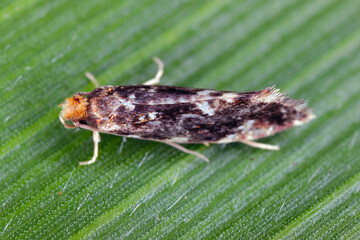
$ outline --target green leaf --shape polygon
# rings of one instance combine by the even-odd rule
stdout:
[[[286,1],[270,0],[241,1],[231,0],[197,1],[185,0],[142,0],[138,1],[92,0],[88,1],[2,0],[0,4],[0,207],[0,239],[117,239],[121,238],[142,239],[201,239],[358,239],[360,230],[360,120],[360,17],[360,2],[351,0]],[[83,76],[86,71],[93,73],[102,85],[116,85],[139,84],[153,77],[156,71],[152,56],[158,56],[165,64],[165,73],[161,84],[239,91],[257,90],[275,85],[293,98],[306,100],[317,116],[316,120],[261,141],[282,146],[278,152],[255,149],[238,143],[211,146],[189,145],[190,149],[201,152],[212,160],[209,164],[161,143],[129,139],[123,143],[121,137],[102,134],[99,157],[95,165],[79,166],[78,162],[90,159],[93,151],[91,131],[65,129],[58,119],[59,103],[76,92],[92,91],[93,85]]]

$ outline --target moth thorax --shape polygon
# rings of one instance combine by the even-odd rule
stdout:
[[[86,98],[80,95],[76,94],[72,97],[68,98],[60,105],[62,108],[61,117],[66,120],[75,121],[84,119],[87,117],[88,113],[87,107],[89,103],[88,102]]]

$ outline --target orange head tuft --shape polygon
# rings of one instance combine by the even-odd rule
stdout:
[[[87,99],[81,95],[75,94],[72,98],[68,98],[60,105],[62,108],[61,117],[65,120],[75,121],[79,120],[84,119],[87,117],[88,111],[87,109],[88,103]]]

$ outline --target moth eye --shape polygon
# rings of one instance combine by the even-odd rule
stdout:
[[[80,120],[79,123],[84,125],[88,125],[87,124],[85,120]]]

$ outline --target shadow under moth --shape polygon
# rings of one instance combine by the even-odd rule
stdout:
[[[155,77],[141,85],[121,86],[106,86],[100,87],[96,79],[89,73],[85,74],[97,87],[91,92],[80,92],[67,99],[61,104],[62,109],[59,119],[66,128],[81,128],[93,131],[94,153],[91,160],[78,163],[83,166],[94,163],[98,155],[98,144],[101,140],[98,132],[165,143],[187,153],[195,155],[208,162],[208,158],[200,153],[187,149],[179,144],[190,143],[196,143],[201,144],[241,142],[254,147],[271,150],[279,150],[278,146],[265,144],[253,141],[274,134],[283,130],[306,123],[315,116],[302,100],[295,100],[288,97],[273,87],[258,91],[240,93],[236,92],[157,85],[163,73],[163,64],[159,58],[153,58],[159,68]],[[72,124],[64,122],[69,120]]]

